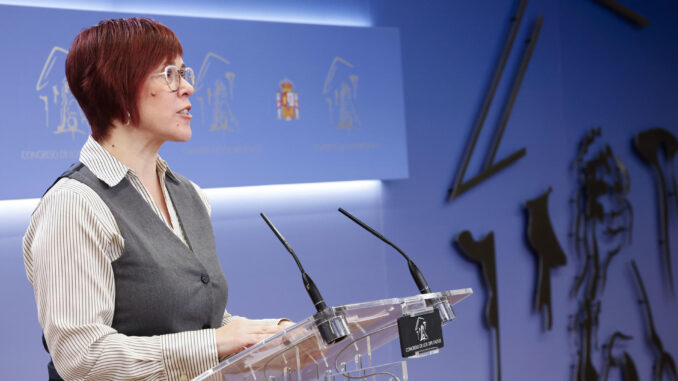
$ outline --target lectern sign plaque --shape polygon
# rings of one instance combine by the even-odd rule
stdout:
[[[441,319],[437,309],[425,314],[412,316],[403,316],[397,319],[402,358],[410,357],[441,348],[444,346],[442,331]]]

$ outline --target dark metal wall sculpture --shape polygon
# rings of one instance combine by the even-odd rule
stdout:
[[[618,331],[617,330],[603,346],[604,354],[605,358],[601,380],[606,381],[609,379],[609,373],[612,368],[620,368],[623,381],[638,381],[639,379],[637,369],[634,362],[628,352],[624,351],[621,356],[614,356],[612,352],[617,340],[630,340],[633,338]]]
[[[549,331],[552,327],[551,283],[550,274],[550,268],[555,267],[562,266],[567,263],[567,258],[560,245],[554,231],[548,212],[548,197],[553,189],[550,186],[547,191],[543,194],[534,199],[527,201],[526,206],[528,213],[527,239],[538,260],[538,278],[536,290],[535,310],[539,311],[546,307],[546,326]]]
[[[635,149],[639,156],[653,168],[657,177],[657,187],[659,195],[660,235],[659,241],[671,292],[675,292],[673,279],[669,237],[668,228],[668,213],[667,198],[673,197],[677,207],[678,205],[678,188],[676,184],[676,175],[673,166],[674,160],[678,151],[678,139],[668,131],[662,128],[653,128],[637,134],[633,141]],[[672,181],[672,189],[668,189],[666,181],[666,172],[670,173]],[[659,153],[663,150],[664,156],[663,161]]]
[[[580,144],[574,166],[577,177],[577,187],[572,203],[575,209],[575,215],[572,235],[579,266],[570,295],[578,299],[578,309],[572,320],[572,332],[576,333],[577,357],[574,371],[576,380],[597,380],[599,376],[594,360],[593,352],[598,350],[594,344],[597,340],[596,335],[602,303],[602,296],[608,271],[611,263],[631,234],[632,208],[626,197],[629,191],[630,183],[626,169],[607,144],[595,144],[602,134],[599,128],[590,130]]]
[[[617,14],[617,15],[634,24],[641,27],[645,27],[649,25],[649,20],[636,12],[614,0],[594,0],[597,2],[606,7]]]
[[[631,265],[641,296],[639,303],[643,308],[646,316],[647,333],[649,334],[649,341],[657,356],[653,365],[653,381],[659,381],[664,380],[664,375],[666,375],[668,380],[678,381],[678,374],[675,362],[672,356],[665,350],[654,325],[654,321],[648,297],[641,277],[635,261],[631,260]]]
[[[465,174],[491,104],[519,28],[527,1],[521,0],[511,21],[511,27],[503,46],[501,54],[488,89],[484,97],[479,115],[474,124],[470,141],[460,166],[453,185],[448,191],[448,201],[452,200],[513,163],[525,155],[526,148],[520,149],[495,163],[495,157],[497,150],[503,136],[510,114],[539,35],[543,21],[543,16],[539,17],[533,28],[530,38],[526,41],[527,45],[522,57],[507,100],[503,107],[498,126],[492,141],[490,149],[486,155],[482,171],[467,181],[464,181]]]
[[[494,329],[494,345],[496,362],[495,367],[495,380],[500,381],[501,379],[500,335],[498,313],[498,301],[494,239],[492,231],[488,234],[480,241],[475,241],[469,231],[464,231],[456,237],[455,242],[462,254],[472,261],[478,263],[481,269],[486,288],[488,293],[485,312],[486,322],[490,329]]]

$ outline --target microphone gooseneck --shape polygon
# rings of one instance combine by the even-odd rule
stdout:
[[[378,238],[395,249],[397,251],[407,260],[409,269],[420,293],[431,293],[431,290],[422,273],[413,261],[398,247],[378,232],[342,208],[337,210]]]
[[[420,293],[425,294],[432,293],[430,288],[422,273],[413,261],[398,247],[378,232],[342,208],[339,208],[338,211],[384,242],[392,247],[404,257],[407,261],[410,272]],[[455,319],[455,315],[448,300],[444,298],[435,298],[431,300],[433,306],[438,312],[441,318],[441,322],[445,324]]]
[[[350,331],[344,315],[327,306],[319,290],[309,275],[304,270],[299,260],[294,251],[282,235],[263,212],[260,215],[290,254],[292,255],[301,272],[303,284],[315,307],[317,312],[314,316],[316,326],[322,338],[328,345],[340,341],[349,335]]]
[[[260,213],[260,215],[283,245],[292,256],[297,264],[300,271],[301,271],[303,284],[309,295],[318,313],[328,307],[327,306],[317,287],[309,275],[305,271],[294,251],[282,235],[267,217],[264,213]]]

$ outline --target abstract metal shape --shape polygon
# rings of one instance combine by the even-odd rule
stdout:
[[[640,157],[652,167],[653,167],[657,176],[657,186],[659,195],[660,233],[660,244],[671,292],[675,293],[672,270],[670,244],[668,229],[668,217],[667,196],[678,197],[678,189],[676,183],[676,176],[672,166],[678,150],[678,139],[668,131],[662,128],[653,128],[637,134],[634,139],[634,147]],[[663,166],[660,160],[660,151],[663,147],[665,161],[672,178],[672,192],[667,188]]]
[[[614,0],[595,0],[595,1],[611,10],[621,17],[634,24],[643,27],[649,26],[649,20],[636,12],[621,4]]]
[[[604,287],[611,262],[620,252],[623,245],[632,232],[633,211],[626,197],[630,189],[628,172],[623,164],[614,154],[610,146],[602,143],[594,150],[594,145],[601,135],[600,127],[589,131],[580,144],[574,166],[578,185],[572,201],[575,211],[575,218],[571,235],[574,240],[575,251],[581,264],[570,295],[579,299],[578,310],[574,317],[573,330],[578,337],[577,363],[575,369],[575,380],[597,380],[599,376],[593,358],[593,352],[597,350],[595,344]]]
[[[610,368],[621,368],[622,378],[625,381],[638,381],[639,379],[637,369],[634,362],[628,353],[624,351],[621,357],[616,357],[611,353],[617,339],[627,340],[631,340],[632,336],[625,335],[617,330],[603,346],[605,359],[602,375],[602,381],[607,381],[609,377]]]
[[[463,181],[465,174],[491,104],[519,28],[527,1],[521,0],[518,5],[515,15],[511,19],[512,25],[503,46],[501,54],[487,92],[484,97],[480,113],[473,126],[471,139],[464,156],[453,186],[449,190],[448,201],[452,200],[474,187],[488,178],[504,169],[518,160],[526,154],[526,149],[522,148],[495,163],[495,156],[502,138],[516,98],[540,32],[543,21],[543,16],[539,17],[527,42],[527,47],[523,53],[519,67],[513,82],[509,96],[502,109],[498,127],[492,142],[491,147],[485,159],[482,171],[467,181]]]
[[[678,381],[678,373],[674,359],[664,348],[655,327],[650,304],[640,273],[634,260],[631,260],[631,266],[637,282],[637,285],[641,294],[641,298],[638,303],[644,307],[646,318],[647,331],[649,334],[649,338],[650,343],[657,355],[653,366],[654,374],[653,381],[658,381],[663,380],[663,375],[668,374],[670,380]]]
[[[546,318],[547,331],[552,329],[552,313],[550,267],[564,266],[567,262],[567,258],[560,245],[554,231],[548,212],[548,197],[553,190],[550,186],[545,193],[533,199],[526,202],[528,214],[527,238],[530,245],[537,257],[538,261],[538,279],[536,289],[535,310],[540,311],[545,306],[547,311]]]
[[[485,311],[486,322],[490,329],[494,328],[495,352],[496,363],[495,372],[495,380],[501,381],[500,338],[498,312],[498,301],[496,271],[495,250],[493,232],[488,233],[481,241],[475,241],[469,231],[464,231],[456,237],[455,242],[462,254],[470,260],[479,263],[488,294]]]

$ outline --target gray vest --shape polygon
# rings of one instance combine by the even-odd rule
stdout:
[[[149,336],[220,327],[227,302],[228,289],[224,273],[217,258],[213,229],[205,206],[190,181],[167,170],[165,184],[185,234],[189,248],[184,244],[157,215],[126,178],[112,188],[99,179],[82,163],[76,163],[60,176],[74,179],[83,183],[96,192],[110,209],[124,238],[124,249],[122,255],[112,264],[116,288],[114,317],[112,327],[121,333],[132,336]]]

